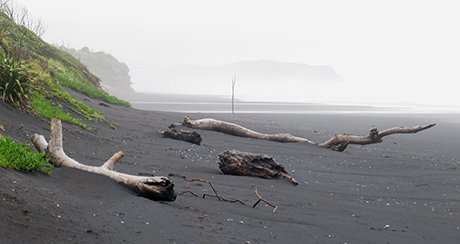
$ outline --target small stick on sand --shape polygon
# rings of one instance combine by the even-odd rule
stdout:
[[[196,197],[197,197],[199,196],[190,190],[186,190],[179,193],[175,193],[178,195],[186,195],[184,194],[188,193]]]
[[[199,178],[193,178],[189,179],[185,177],[183,177],[184,180],[190,182],[200,182],[209,184],[209,185],[214,193],[214,195],[204,193],[202,197],[204,199],[206,196],[213,197],[217,198],[219,201],[222,201],[236,203],[236,202],[242,204],[242,205],[246,205],[245,203],[240,200],[237,199],[233,200],[227,199],[219,195],[214,187],[210,181]]]
[[[278,206],[274,205],[260,195],[258,191],[258,187],[256,185],[252,185],[252,189],[253,189],[258,199],[256,203],[253,206],[254,209],[261,201],[266,203],[268,205],[272,207],[273,207],[273,212],[275,213],[278,208]]]

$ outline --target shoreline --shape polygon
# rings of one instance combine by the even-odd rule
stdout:
[[[237,99],[235,102],[236,111],[242,113],[310,113],[318,111],[326,111],[329,113],[338,113],[342,112],[351,113],[405,113],[448,114],[460,114],[460,107],[454,106],[447,106],[424,104],[407,104],[385,103],[360,103],[344,102],[322,101],[310,102],[266,101],[254,101]],[[126,97],[132,104],[136,108],[145,110],[178,112],[189,113],[227,113],[231,112],[231,99],[224,96],[207,96],[174,94],[164,94],[134,93],[136,94]]]

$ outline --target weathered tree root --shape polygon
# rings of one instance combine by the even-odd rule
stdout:
[[[272,207],[273,209],[273,213],[275,213],[278,208],[278,206],[271,203],[260,195],[258,191],[258,189],[256,185],[252,185],[252,189],[253,189],[258,199],[256,203],[253,206],[254,209],[261,201],[266,203],[268,205]]]
[[[207,183],[213,191],[214,195],[209,194],[205,193],[202,196],[203,200],[206,196],[217,198],[220,201],[235,203],[239,203],[243,205],[247,205],[245,203],[240,200],[236,199],[233,200],[227,199],[219,195],[213,185],[210,181],[199,178],[191,178],[189,179],[183,176],[182,178],[186,181],[191,182],[198,182]],[[193,193],[192,195],[197,195]]]
[[[34,134],[32,137],[32,141],[35,147],[39,151],[45,151],[50,160],[50,163],[57,167],[65,167],[77,169],[106,176],[119,183],[129,188],[141,196],[152,200],[169,201],[173,201],[176,199],[176,195],[174,191],[174,183],[170,181],[167,177],[159,176],[155,177],[137,176],[121,173],[113,170],[114,164],[121,159],[125,155],[121,151],[116,153],[107,161],[103,165],[99,167],[82,164],[71,158],[66,155],[63,149],[63,144],[62,125],[60,120],[54,119],[51,122],[51,137],[49,145],[43,135]]]
[[[323,143],[318,144],[308,139],[287,134],[265,134],[248,129],[239,125],[223,121],[208,118],[204,119],[193,120],[187,117],[185,117],[182,123],[185,126],[196,129],[215,131],[231,135],[250,138],[274,141],[279,142],[295,142],[306,143],[318,146],[322,148],[326,148],[337,151],[343,151],[347,148],[349,144],[354,144],[363,145],[383,142],[383,137],[394,134],[416,133],[420,131],[428,129],[436,125],[435,123],[424,126],[406,127],[396,127],[383,130],[379,132],[377,128],[372,127],[368,136],[361,136],[341,134],[335,136]]]
[[[324,148],[328,148],[337,151],[344,151],[347,147],[350,144],[367,145],[365,144],[383,143],[383,137],[394,134],[399,134],[416,133],[420,131],[428,129],[436,125],[435,123],[424,126],[406,127],[397,127],[386,129],[379,132],[377,128],[373,127],[369,130],[369,135],[365,136],[361,136],[341,134],[335,136],[323,143],[319,144],[319,147]]]
[[[188,142],[195,144],[200,145],[202,141],[202,136],[195,131],[180,130],[172,129],[168,130],[170,131],[164,131],[163,134],[164,137],[173,139],[180,140]]]
[[[236,150],[228,150],[230,151],[225,151],[219,154],[219,167],[221,171],[225,174],[245,176],[254,176],[262,178],[269,179],[276,178],[274,179],[284,178],[288,180],[295,185],[298,185],[298,182],[291,176],[287,172],[283,166],[278,163],[271,157],[266,155],[249,153],[245,152],[241,152]]]

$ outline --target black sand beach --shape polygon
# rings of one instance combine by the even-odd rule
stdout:
[[[89,132],[64,123],[64,147],[69,156],[91,165],[101,165],[116,151],[123,150],[126,155],[115,167],[117,171],[133,174],[148,173],[167,176],[171,174],[202,178],[211,181],[219,193],[227,198],[238,199],[248,204],[221,202],[212,198],[197,198],[189,194],[180,195],[175,202],[156,202],[140,197],[105,177],[65,168],[56,168],[50,176],[23,173],[8,169],[0,169],[0,243],[458,243],[460,239],[460,153],[458,145],[460,138],[460,115],[434,114],[239,114],[186,114],[193,118],[212,117],[237,123],[255,130],[272,133],[287,132],[320,142],[337,133],[366,134],[373,124],[381,129],[401,125],[410,126],[435,122],[438,126],[417,134],[389,136],[382,144],[363,146],[351,146],[341,153],[302,144],[284,144],[236,137],[202,130],[203,142],[201,146],[164,138],[158,132],[166,129],[169,124],[181,121],[185,114],[135,110],[115,106],[104,107],[92,100],[86,102],[105,112],[107,120],[118,124],[118,129],[112,129],[106,124],[100,124],[98,130]],[[218,153],[229,149],[268,154],[284,166],[300,183],[297,187],[286,181],[222,175],[218,167]],[[22,142],[29,142],[32,133],[37,132],[49,136],[49,123],[17,112],[0,102],[0,119],[9,135]],[[210,190],[206,184],[186,182],[179,177],[171,176],[175,183],[177,192],[188,190],[201,194]],[[274,214],[272,208],[261,204],[255,208],[250,207],[257,199],[251,188],[253,184],[258,185],[261,195],[280,207]]]

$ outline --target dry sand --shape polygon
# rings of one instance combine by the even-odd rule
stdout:
[[[112,106],[108,108],[97,105],[97,101],[86,101],[105,112],[108,121],[115,122],[120,126],[114,130],[106,124],[100,124],[96,131],[88,132],[70,125],[64,124],[64,148],[70,156],[86,164],[99,165],[117,151],[122,149],[127,155],[114,168],[119,171],[133,174],[150,173],[157,175],[176,174],[210,180],[222,196],[244,201],[248,206],[209,199],[196,198],[189,194],[179,196],[175,202],[154,202],[138,196],[107,178],[70,169],[58,168],[49,176],[23,173],[8,169],[0,169],[0,243],[419,243],[460,243],[460,155],[458,144],[460,140],[460,115],[453,115],[329,114],[279,115],[271,114],[217,115],[189,114],[192,118],[212,117],[234,122],[262,132],[288,132],[317,141],[324,141],[334,134],[343,132],[365,134],[372,125],[382,128],[403,125],[413,125],[437,122],[438,126],[414,135],[395,135],[387,138],[383,144],[364,146],[350,146],[346,152],[341,153],[302,144],[286,144],[235,137],[208,131],[201,131],[204,140],[201,146],[164,138],[158,133],[172,123],[181,121],[184,114],[134,110]],[[220,175],[217,156],[220,152],[229,149],[268,154],[284,166],[301,183],[296,187],[285,180],[269,180],[256,178]],[[4,124],[9,135],[20,141],[28,142],[32,133],[37,132],[49,136],[48,123],[17,112],[0,102],[0,121]],[[180,177],[170,177],[175,183],[177,192],[191,190],[200,194],[210,190],[206,184],[184,182]],[[275,214],[269,206],[262,204],[253,209],[251,205],[257,200],[251,188],[252,184],[258,185],[261,195],[280,207]]]

